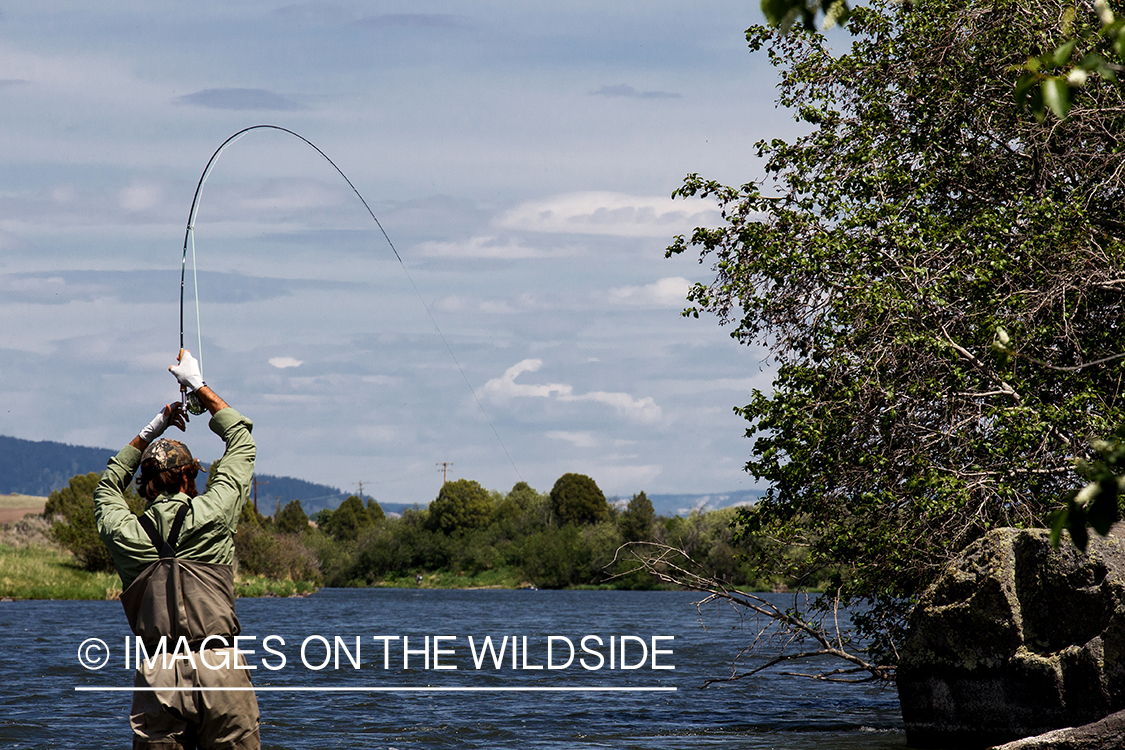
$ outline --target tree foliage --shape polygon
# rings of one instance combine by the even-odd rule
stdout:
[[[810,581],[827,573],[844,598],[901,604],[921,590],[944,562],[992,526],[1039,526],[1075,482],[1074,461],[1090,457],[1090,439],[1123,423],[1121,331],[1125,283],[1123,202],[1125,109],[1119,89],[1092,81],[1065,121],[1045,125],[1022,115],[1011,92],[1028,49],[1052,49],[1060,40],[1056,7],[1045,2],[985,4],[932,0],[901,5],[880,0],[854,10],[847,24],[853,45],[839,55],[818,34],[756,27],[746,33],[752,51],[765,48],[781,75],[779,103],[792,109],[811,132],[795,140],[758,143],[768,179],[734,188],[690,175],[675,195],[717,197],[725,223],[675,239],[670,255],[694,249],[716,271],[714,281],[691,288],[686,315],[713,312],[742,343],[768,346],[777,368],[773,393],[758,392],[740,409],[754,446],[746,470],[773,486],[767,498],[740,516],[739,533],[759,539],[750,556],[759,569]],[[891,660],[897,620],[878,626],[885,658]]]
[[[281,533],[299,534],[308,531],[309,525],[309,519],[303,508],[299,499],[295,499],[286,504],[276,515],[274,519],[274,526]]]
[[[491,519],[492,513],[491,499],[488,492],[476,481],[464,479],[444,483],[436,499],[429,505],[429,523],[431,528],[447,534],[486,526]]]
[[[651,539],[656,516],[655,511],[651,502],[643,490],[632,498],[618,519],[618,525],[621,535],[626,542],[640,541]]]
[[[607,520],[610,516],[610,508],[603,493],[592,478],[583,474],[566,473],[557,480],[550,493],[552,511],[560,524],[589,524]]]
[[[380,504],[372,498],[368,498],[366,507],[367,513],[373,524],[378,524],[386,519],[386,515]]]
[[[361,531],[374,525],[373,519],[358,496],[352,495],[345,499],[336,510],[328,514],[318,514],[318,522],[326,533],[338,540],[354,541],[359,535]]]
[[[1090,77],[1095,76],[1109,83],[1120,83],[1120,75],[1125,72],[1125,19],[1117,17],[1106,0],[1093,0],[1093,2],[1079,2],[1063,10],[1058,19],[1058,27],[1065,37],[1054,47],[1029,58],[1015,88],[1016,97],[1021,106],[1027,107],[1040,122],[1045,121],[1048,109],[1061,119],[1065,119]]]
[[[92,472],[72,477],[67,486],[50,494],[44,509],[44,517],[56,519],[48,531],[51,538],[74,554],[84,569],[92,571],[116,571],[111,555],[98,534],[94,513],[93,495],[100,477],[98,473]],[[140,513],[144,507],[144,501],[129,486],[126,490],[126,500],[133,513]]]

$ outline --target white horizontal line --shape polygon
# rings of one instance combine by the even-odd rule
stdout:
[[[247,691],[256,692],[592,692],[677,692],[677,687],[291,687],[275,686],[253,687],[183,687],[179,688],[167,687],[154,688],[77,686],[73,690],[80,692],[239,692]]]

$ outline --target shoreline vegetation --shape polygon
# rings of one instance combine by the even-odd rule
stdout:
[[[0,525],[0,601],[35,599],[70,600],[117,600],[121,593],[121,582],[116,572],[85,570],[75,555],[50,539],[48,532],[50,525],[41,515],[32,513],[15,522]],[[259,575],[237,575],[236,580],[236,594],[240,597],[282,597],[307,595],[318,589],[314,581],[273,580]]]
[[[757,580],[744,561],[747,543],[736,541],[730,526],[741,509],[733,507],[669,517],[656,515],[644,491],[627,501],[608,502],[591,478],[570,473],[559,479],[551,493],[540,493],[522,482],[506,493],[485,490],[479,483],[465,479],[448,482],[431,505],[388,517],[374,500],[351,496],[335,510],[322,510],[310,520],[296,499],[267,517],[247,503],[236,536],[236,590],[239,597],[303,596],[323,587],[362,587],[470,589],[670,589],[621,550],[628,542],[651,542],[675,548],[731,586],[758,591],[818,588],[795,581]],[[92,494],[98,474],[79,475],[49,498],[0,496],[0,504],[33,510],[19,520],[0,524],[0,599],[118,599],[121,584],[93,527]]]

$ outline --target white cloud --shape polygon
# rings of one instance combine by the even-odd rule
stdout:
[[[460,295],[449,295],[438,300],[434,307],[440,311],[450,313],[460,313],[467,310],[474,310],[487,314],[511,314],[516,312],[509,303],[501,300],[486,300],[477,302]]]
[[[512,259],[540,258],[560,254],[519,244],[515,239],[509,238],[506,243],[502,243],[494,236],[478,236],[467,240],[446,242],[434,241],[423,242],[418,246],[421,255],[429,257]]]
[[[270,364],[276,368],[281,369],[299,367],[304,361],[290,357],[273,357],[268,360]]]
[[[609,291],[609,302],[616,304],[621,304],[647,306],[665,306],[678,307],[683,305],[688,291],[691,285],[687,279],[680,277],[667,277],[645,286],[627,286],[614,288]]]
[[[248,194],[240,195],[233,201],[237,214],[246,214],[253,216],[265,212],[276,212],[288,214],[295,211],[321,209],[338,206],[347,198],[343,188],[335,185],[330,186],[317,180],[288,177],[283,179],[274,179],[263,181],[252,187]],[[229,200],[229,191],[219,191],[217,197]],[[243,192],[250,186],[240,186]]]
[[[535,385],[515,384],[515,380],[521,373],[537,371],[542,365],[542,360],[536,359],[525,359],[509,368],[505,372],[501,377],[490,380],[480,389],[479,396],[501,402],[520,397],[539,397],[550,398],[553,394],[564,395],[570,395],[573,387],[563,384],[547,384]]]
[[[516,311],[506,302],[502,301],[486,301],[480,302],[479,309],[482,313],[495,314],[511,314]]]
[[[626,393],[597,391],[583,394],[575,394],[571,385],[555,383],[541,384],[519,384],[514,381],[523,373],[537,371],[542,365],[542,359],[525,359],[509,368],[501,377],[490,380],[481,388],[478,394],[481,398],[489,398],[495,401],[504,402],[516,397],[527,397],[554,398],[561,402],[591,401],[611,406],[620,415],[645,423],[653,423],[659,421],[662,415],[661,410],[652,397],[635,398]]]
[[[582,192],[555,196],[544,200],[526,202],[508,211],[496,221],[502,228],[539,232],[587,234],[638,237],[668,237],[675,234],[689,232],[697,225],[713,225],[721,220],[716,202],[712,200],[678,200],[655,196],[636,196],[607,192]]]
[[[141,212],[159,205],[163,198],[163,188],[159,185],[135,180],[119,193],[119,203],[122,208],[131,212]]]
[[[632,492],[634,488],[642,489],[651,485],[663,472],[662,467],[658,465],[603,465],[592,470],[591,476],[597,475],[599,486],[606,488],[626,488],[624,492]],[[610,489],[610,494],[615,494],[614,490]]]
[[[359,425],[354,428],[355,435],[363,441],[377,443],[385,443],[392,442],[400,438],[399,432],[395,427],[387,425]]]
[[[549,439],[556,440],[560,440],[571,443],[575,446],[581,448],[590,448],[597,447],[598,442],[594,437],[592,432],[586,431],[575,432],[563,431],[549,431],[544,435]]]

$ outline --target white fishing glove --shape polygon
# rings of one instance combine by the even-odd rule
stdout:
[[[203,380],[198,361],[185,349],[181,349],[178,364],[169,368],[180,384],[189,392],[193,393],[206,384]]]
[[[137,434],[146,443],[151,443],[162,435],[169,426],[174,425],[183,432],[186,427],[186,417],[183,413],[179,401],[165,406],[149,424]]]

